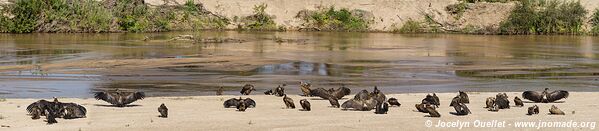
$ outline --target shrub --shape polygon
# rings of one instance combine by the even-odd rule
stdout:
[[[599,9],[595,9],[592,16],[591,17],[590,21],[591,25],[591,29],[590,33],[594,35],[599,35]]]
[[[423,28],[424,28],[421,22],[415,21],[410,19],[404,23],[402,27],[397,30],[396,30],[393,32],[400,33],[420,33],[424,32]]]
[[[266,13],[265,10],[268,6],[266,4],[262,4],[260,5],[255,5],[253,9],[254,10],[253,15],[243,18],[244,27],[240,27],[243,29],[256,30],[277,30],[277,27],[275,23],[272,19],[274,18]]]
[[[570,1],[561,1],[529,0],[522,0],[511,13],[508,19],[501,24],[500,29],[501,34],[578,34],[582,33],[582,29],[583,21],[587,12],[582,6],[579,1],[574,2]]]
[[[357,14],[346,9],[345,8],[337,10],[333,7],[329,7],[331,8],[326,8],[315,11],[306,11],[298,13],[298,17],[303,17],[304,23],[308,27],[317,29],[318,30],[341,31],[363,31],[369,29],[369,22],[365,19]],[[305,13],[307,14],[300,14]]]

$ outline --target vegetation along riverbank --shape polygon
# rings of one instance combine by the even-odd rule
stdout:
[[[597,8],[599,1],[587,0],[422,0],[418,1],[406,0],[378,1],[373,0],[359,1],[342,0],[322,1],[313,0],[299,1],[269,1],[265,0],[247,1],[189,0],[71,0],[0,0],[1,9],[0,22],[0,32],[9,33],[56,32],[87,32],[91,33],[108,32],[149,32],[209,30],[250,30],[273,31],[343,31],[376,32],[411,33],[447,33],[529,35],[558,34],[591,35],[599,34],[599,13]]]

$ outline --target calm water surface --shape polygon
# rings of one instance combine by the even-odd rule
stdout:
[[[361,89],[369,89],[376,84],[386,93],[421,92],[488,91],[511,91],[540,90],[545,87],[575,91],[599,91],[599,37],[581,36],[500,36],[478,35],[438,35],[434,34],[406,35],[379,33],[337,33],[315,32],[227,32],[176,32],[135,34],[129,33],[107,34],[0,34],[0,66],[4,66],[74,62],[86,60],[170,58],[175,59],[207,55],[220,56],[249,56],[253,58],[286,61],[279,63],[266,63],[254,69],[243,71],[229,71],[205,70],[200,67],[186,68],[171,67],[147,70],[167,74],[194,74],[171,77],[119,77],[96,74],[50,74],[46,77],[39,77],[32,72],[0,71],[0,97],[19,98],[58,97],[90,97],[93,91],[115,88],[128,88],[146,91],[150,96],[212,95],[216,87],[223,86],[227,87],[227,94],[238,94],[238,87],[245,82],[256,83],[259,93],[286,82],[289,86],[286,91],[298,94],[297,83],[301,80],[312,82],[317,87],[333,88],[345,83],[355,92]],[[242,43],[195,44],[173,44],[165,40],[184,34],[205,38],[228,38],[241,39],[247,41]],[[276,42],[272,38],[279,38],[295,40],[291,42]],[[147,36],[154,41],[152,45],[140,40]],[[63,70],[91,70],[71,68]]]

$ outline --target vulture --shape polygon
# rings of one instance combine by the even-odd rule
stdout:
[[[293,99],[292,99],[285,94],[284,93],[283,101],[285,104],[287,109],[288,108],[295,109],[295,105],[294,104]]]
[[[338,100],[342,98],[346,95],[349,95],[351,92],[352,91],[348,88],[344,86],[343,86],[336,89],[332,88],[328,90],[327,90],[323,88],[319,88],[311,90],[310,91],[311,96],[316,96],[320,97],[324,99],[329,99],[330,97],[334,97]]]
[[[492,108],[495,104],[495,102],[496,98],[494,97],[488,97],[486,100],[486,107],[484,108]]]
[[[373,97],[376,101],[378,106],[378,103],[382,103],[385,102],[386,98],[386,96],[379,90],[378,90],[377,86],[375,86],[373,92],[370,93],[371,97]]]
[[[400,107],[401,105],[396,98],[389,98],[387,102],[388,102],[390,106],[395,106],[393,105]]]
[[[168,117],[168,109],[163,102],[158,108],[158,113],[159,111],[160,115],[159,117],[166,118]]]
[[[527,115],[532,115],[540,113],[539,112],[539,107],[536,105],[533,106],[528,108],[528,112]]]
[[[311,88],[310,90],[311,85],[312,84],[308,83],[302,81],[301,83],[300,81],[300,87],[301,91],[305,94],[302,95],[307,96],[309,96],[307,97],[311,96]]]
[[[522,97],[525,99],[527,99],[534,102],[538,102],[547,103],[554,102],[561,99],[567,98],[569,95],[568,91],[561,90],[557,90],[552,92],[548,92],[549,88],[545,88],[543,92],[533,91],[526,91],[522,93]]]
[[[548,114],[553,115],[564,115],[566,114],[554,105],[553,104],[549,110],[550,113]]]
[[[274,94],[276,96],[277,96],[281,97],[285,94],[284,89],[280,84],[276,89],[275,87]],[[284,84],[283,86],[285,86]]]
[[[310,101],[305,100],[307,99],[302,99],[301,101],[300,99],[300,104],[304,112],[305,111],[311,111],[311,106],[309,102]]]
[[[246,107],[248,108],[252,108],[256,107],[256,103],[253,99],[249,98],[243,99],[240,97],[239,99],[233,98],[231,98],[227,100],[223,103],[224,108],[226,108],[237,107],[242,101],[244,102]]]
[[[245,111],[247,108],[247,103],[246,105],[245,100],[240,98],[240,100],[238,104],[237,106],[236,104],[236,109],[239,109],[237,110],[241,112],[245,112]]]
[[[496,95],[495,104],[496,105],[497,105],[499,109],[509,109],[510,107],[509,103],[511,102],[508,99],[508,97],[506,93],[499,93]]]
[[[516,96],[514,99],[514,102],[516,106],[520,106],[520,107],[524,106],[523,102],[520,98]]]
[[[224,89],[225,88],[221,87],[216,91],[216,95],[223,95]]]
[[[117,91],[111,92],[96,92],[94,96],[97,100],[102,100],[107,102],[117,107],[125,107],[125,106],[138,100],[144,99],[145,97],[145,93],[143,92],[124,92],[118,89],[115,90]]]
[[[415,104],[415,108],[420,112],[424,113],[428,113],[428,110],[426,108],[428,104],[426,103],[423,103],[419,104]]]
[[[245,84],[242,88],[243,89],[239,92],[243,95],[250,95],[251,91],[255,91],[256,90],[254,86],[254,85],[249,84]]]
[[[380,104],[379,102],[375,108],[375,114],[387,114],[389,105],[387,102],[381,102]]]
[[[459,96],[454,97],[451,102],[450,105],[450,106],[454,107],[455,111],[455,115],[466,115],[471,114],[470,110],[469,109],[464,102],[461,96],[457,95]]]

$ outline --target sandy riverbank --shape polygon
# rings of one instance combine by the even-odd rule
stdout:
[[[515,129],[536,130],[536,128],[515,128],[514,122],[522,121],[526,122],[550,121],[596,122],[599,115],[595,110],[599,104],[593,102],[599,93],[577,92],[572,92],[565,103],[539,104],[541,111],[540,115],[526,116],[526,108],[518,107],[497,112],[490,112],[483,108],[485,98],[497,93],[483,93],[469,92],[471,103],[468,105],[474,114],[466,116],[455,116],[448,113],[455,111],[447,104],[456,93],[442,93],[438,94],[441,99],[440,111],[442,118],[433,118],[423,117],[427,114],[415,112],[413,105],[419,102],[426,94],[419,93],[403,94],[390,94],[386,96],[398,98],[403,105],[399,107],[392,107],[388,113],[384,115],[375,114],[371,111],[343,111],[337,108],[330,108],[328,102],[317,98],[308,98],[295,95],[291,96],[299,107],[299,99],[308,99],[312,104],[312,111],[307,112],[296,109],[284,109],[284,104],[281,97],[258,95],[248,96],[257,102],[257,108],[249,109],[245,112],[238,112],[231,108],[227,109],[222,107],[222,102],[227,99],[239,96],[206,96],[184,97],[150,97],[134,103],[138,106],[123,108],[107,107],[105,102],[91,99],[60,98],[64,102],[75,102],[84,105],[88,111],[87,118],[71,120],[58,119],[59,123],[52,125],[47,125],[41,120],[31,120],[26,114],[25,107],[36,99],[8,99],[0,103],[0,125],[9,127],[2,127],[1,130],[249,130],[369,130],[396,130],[400,129],[421,130],[429,129],[424,125],[427,120],[431,120],[434,126],[440,121],[447,122],[459,121],[470,122],[470,127],[463,127],[468,130],[490,129],[495,130],[510,130]],[[474,128],[476,120],[506,122],[505,128]],[[164,102],[169,108],[169,118],[158,118],[157,107]],[[562,109],[567,114],[564,116],[555,116],[547,115],[550,105],[555,105]],[[551,128],[549,130],[587,130],[590,128]],[[520,96],[518,92],[508,93],[510,100],[515,96]],[[533,106],[533,103],[525,103],[525,107]],[[447,129],[433,127],[432,129]]]

